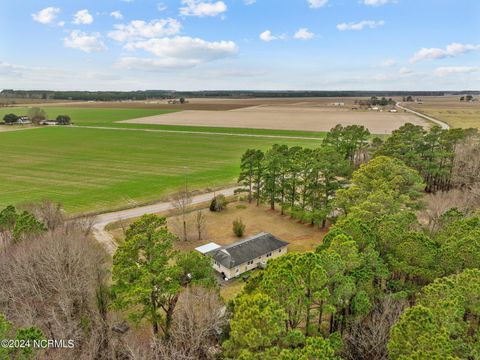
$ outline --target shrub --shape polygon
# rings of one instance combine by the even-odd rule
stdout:
[[[242,237],[244,234],[246,226],[245,225],[242,220],[240,218],[233,221],[233,230],[234,234],[238,237]]]
[[[235,208],[240,209],[245,209],[248,207],[244,204],[239,204],[235,206],[237,207]]]
[[[60,125],[70,125],[71,121],[71,120],[70,116],[66,115],[58,115],[56,119],[57,123]]]
[[[210,205],[210,211],[215,212],[219,212],[223,211],[226,207],[227,205],[227,201],[224,195],[220,194],[213,198],[213,199]]]
[[[3,119],[6,124],[11,124],[16,122],[18,118],[19,117],[15,114],[11,113],[12,114],[6,114]]]

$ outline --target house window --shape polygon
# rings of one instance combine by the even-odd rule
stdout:
[[[271,257],[272,255],[272,253],[269,253],[265,256],[267,257]]]
[[[253,261],[254,260],[250,261],[246,264],[248,265],[252,265],[253,263]]]
[[[278,252],[281,253],[282,252],[282,248],[281,250],[280,248]]]
[[[239,271],[239,268],[236,268],[236,273],[240,272]]]

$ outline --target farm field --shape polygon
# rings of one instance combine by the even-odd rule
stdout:
[[[423,104],[413,103],[404,103],[404,105],[412,109],[444,121],[453,127],[462,128],[480,128],[480,102],[475,102],[471,103],[459,101],[460,96],[450,97],[428,97],[422,98]]]
[[[150,116],[163,114],[171,112],[176,110],[148,109],[127,109],[105,108],[100,109],[90,108],[62,107],[53,107],[41,106],[46,112],[49,119],[55,119],[57,115],[66,114],[71,117],[73,122],[79,125],[107,125],[119,121],[145,116]],[[0,108],[0,118],[9,113],[14,113],[20,116],[27,115],[29,108],[27,107],[9,107],[7,108]]]
[[[134,106],[129,108],[79,107],[76,103],[74,108],[70,106],[60,107],[52,107],[42,106],[49,117],[54,119],[57,115],[66,114],[70,116],[75,125],[80,126],[108,127],[161,130],[193,132],[209,132],[241,134],[286,136],[309,137],[323,137],[325,132],[261,129],[218,127],[187,126],[171,125],[147,124],[133,124],[118,122],[123,120],[157,116],[179,111],[180,110],[170,109],[139,108]],[[7,108],[0,108],[0,120],[5,114],[14,113],[19,116],[28,114],[28,107],[11,107]],[[0,125],[0,131],[7,128]],[[84,104],[92,106],[90,102]],[[122,103],[116,103],[117,106]]]
[[[296,104],[286,105],[261,105],[226,111],[207,111],[189,110],[157,116],[127,120],[122,123],[194,126],[244,128],[308,131],[323,132],[328,131],[338,124],[345,125],[363,125],[374,134],[388,134],[408,122],[418,125],[426,126],[428,123],[416,116],[409,113],[395,113],[346,109],[345,107],[337,108],[325,105],[321,106],[306,102],[301,102]]]
[[[0,150],[2,157],[0,164],[0,207],[10,204],[18,204],[46,199],[62,203],[68,213],[96,212],[134,206],[143,203],[159,200],[166,195],[176,191],[184,185],[186,176],[191,190],[234,183],[238,174],[239,162],[242,153],[248,148],[267,148],[279,140],[270,138],[212,135],[109,130],[74,127],[51,127],[32,130],[0,133]],[[282,143],[290,145],[315,146],[319,140],[304,140],[282,139]]]

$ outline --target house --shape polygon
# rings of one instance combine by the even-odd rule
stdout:
[[[42,120],[41,122],[40,120],[40,125],[57,125],[57,122],[54,120]]]
[[[27,116],[22,116],[17,119],[16,124],[26,125],[27,124],[31,124],[31,122]]]
[[[399,112],[395,109],[390,109],[389,112],[392,113],[396,113]]]
[[[248,271],[259,267],[263,268],[268,260],[276,258],[287,253],[287,249],[288,243],[277,238],[271,234],[263,232],[256,235],[225,246],[215,248],[205,253],[205,255],[210,256],[213,261],[213,268],[218,272],[228,279],[236,277]],[[196,248],[198,249],[204,250],[217,244],[212,243],[206,245],[206,249]]]
[[[338,107],[342,107],[345,106],[345,103],[343,102],[336,102],[331,105]]]

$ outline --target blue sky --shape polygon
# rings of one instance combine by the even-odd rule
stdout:
[[[474,0],[182,0],[151,1],[147,0],[68,0],[1,0],[0,27],[0,88],[74,90],[125,90],[158,89],[194,90],[213,89],[374,90],[451,90],[480,89],[480,1]]]

